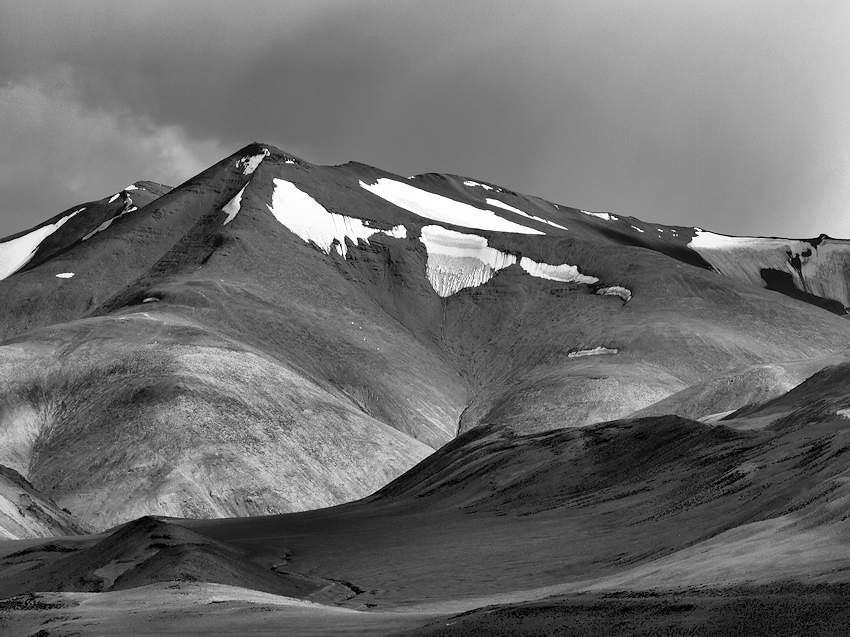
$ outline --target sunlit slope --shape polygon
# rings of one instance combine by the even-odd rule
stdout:
[[[47,537],[79,534],[92,530],[89,526],[77,519],[67,511],[63,510],[54,502],[35,489],[26,479],[13,469],[0,465],[0,539],[18,539],[34,537]]]
[[[151,512],[168,515],[207,517],[261,514],[327,506],[367,495],[431,452],[430,448],[368,415],[341,394],[322,387],[293,368],[238,343],[223,340],[193,324],[153,311],[71,323],[39,340],[0,348],[25,347],[26,359],[6,360],[1,368],[6,379],[2,401],[3,461],[24,474],[60,504],[99,529]]]

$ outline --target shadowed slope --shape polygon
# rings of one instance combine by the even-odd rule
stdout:
[[[288,569],[349,581],[365,591],[350,603],[404,606],[426,600],[446,600],[533,589],[532,596],[596,586],[627,586],[629,573],[647,572],[632,587],[660,586],[665,580],[664,560],[676,564],[682,583],[727,585],[743,575],[757,581],[773,581],[778,577],[842,579],[847,560],[834,551],[846,545],[846,522],[839,513],[848,466],[849,430],[837,424],[815,424],[780,434],[770,432],[752,434],[671,417],[610,423],[581,429],[520,436],[500,428],[480,428],[465,434],[368,500],[328,510],[257,519],[185,522],[201,533],[232,542],[261,556],[285,545],[294,557]],[[711,547],[711,539],[727,533],[737,533],[734,558]],[[699,546],[715,552],[715,565],[725,567],[721,572],[704,569]],[[762,557],[767,546],[773,550],[771,562]],[[805,443],[812,453],[799,453]],[[764,525],[778,527],[773,535]]]

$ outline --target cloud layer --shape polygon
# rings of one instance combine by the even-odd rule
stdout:
[[[850,6],[842,2],[580,2],[378,2],[175,3],[21,3],[2,9],[0,20],[0,126],[0,235],[21,229],[76,203],[75,195],[102,196],[137,178],[176,183],[251,141],[266,141],[317,163],[366,162],[403,174],[434,171],[459,173],[574,206],[735,233],[850,236],[844,212],[850,202],[850,125],[849,54],[843,31],[850,18]]]

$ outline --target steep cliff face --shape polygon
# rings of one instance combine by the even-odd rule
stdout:
[[[695,251],[716,270],[722,274],[777,291],[823,306],[838,313],[847,313],[850,301],[850,241],[833,239],[822,235],[815,239],[798,240],[779,238],[745,237],[730,237],[696,229],[696,234],[689,244],[690,248]]]

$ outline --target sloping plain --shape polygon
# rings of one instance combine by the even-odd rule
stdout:
[[[438,620],[424,634],[513,633],[521,616],[529,634],[576,619],[575,633],[630,634],[636,623],[672,631],[728,613],[730,630],[748,620],[743,609],[756,599],[795,600],[795,617],[832,607],[846,580],[846,412],[850,405],[842,390],[850,325],[838,310],[719,275],[688,243],[699,231],[649,224],[627,217],[575,210],[455,176],[427,175],[407,180],[361,164],[321,168],[267,146],[251,145],[173,190],[166,189],[131,214],[126,204],[102,218],[77,214],[52,235],[55,245],[1,282],[0,330],[0,462],[23,476],[43,497],[103,534],[47,543],[1,542],[0,596],[23,595],[2,603],[0,622],[22,629],[48,617],[51,631],[126,632],[245,630],[274,632],[279,621],[295,622],[301,633],[394,633]],[[422,226],[435,224],[485,238],[491,248],[554,266],[565,263],[598,280],[595,285],[542,279],[515,265],[494,272],[488,282],[441,297],[429,281],[429,253],[418,239]],[[368,240],[326,239],[276,218],[275,198],[281,179],[345,222],[346,230],[366,225]],[[420,202],[375,196],[388,183],[444,197],[539,234],[499,232],[422,216]],[[116,608],[132,609],[141,590],[157,601],[140,624],[128,625]],[[212,600],[270,613],[233,612],[229,623],[208,607]],[[174,581],[197,582],[181,602],[170,593]],[[188,608],[204,610],[199,624],[177,619]],[[455,619],[449,616],[494,603],[500,606]],[[649,589],[660,597],[634,602]],[[555,595],[541,606],[527,602]]]

